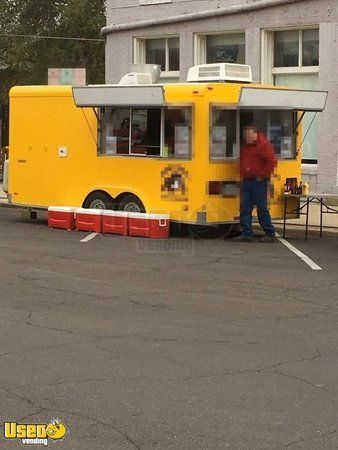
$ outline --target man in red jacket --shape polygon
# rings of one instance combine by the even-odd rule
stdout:
[[[271,221],[268,205],[268,187],[270,178],[275,168],[277,163],[273,146],[262,133],[258,132],[255,126],[249,125],[244,128],[243,135],[244,141],[241,147],[240,162],[240,174],[242,182],[241,197],[240,226],[241,224],[242,234],[233,240],[236,242],[253,242],[252,219],[252,212],[255,205],[257,206],[257,212],[259,223],[265,233],[264,237],[259,241],[264,242],[275,242],[275,231]]]

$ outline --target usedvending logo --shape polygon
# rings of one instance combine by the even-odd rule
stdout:
[[[53,419],[47,424],[20,424],[16,422],[4,422],[4,438],[8,440],[20,440],[22,445],[32,445],[47,446],[50,440],[55,441],[63,439],[67,433],[67,429],[60,419]]]

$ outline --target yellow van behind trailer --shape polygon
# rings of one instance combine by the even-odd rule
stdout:
[[[326,93],[275,88],[244,83],[212,82],[178,84],[122,86],[118,85],[90,86],[74,88],[62,86],[14,87],[10,94],[9,198],[11,203],[36,208],[46,208],[52,205],[100,208],[116,208],[124,210],[157,213],[162,212],[169,213],[172,221],[201,225],[215,225],[238,222],[240,189],[239,160],[241,129],[246,123],[254,121],[274,144],[278,159],[278,164],[272,180],[271,203],[271,218],[281,218],[283,214],[282,191],[286,177],[301,178],[301,154],[298,150],[302,141],[299,125],[304,111],[320,111],[325,107]]]

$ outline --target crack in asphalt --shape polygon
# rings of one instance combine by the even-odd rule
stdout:
[[[43,412],[47,412],[48,410],[47,408],[41,407],[40,409],[33,413],[28,414],[23,417],[20,418],[16,420],[18,424],[19,423],[28,421],[29,418],[34,417],[42,413]]]
[[[118,353],[120,354],[124,354],[124,352],[116,350],[111,350],[107,348],[96,343],[93,343],[94,346],[99,349],[106,352],[110,353],[114,353],[114,354]]]
[[[46,326],[34,324],[30,323],[32,322],[26,321],[22,323],[27,324],[25,325],[30,326],[36,328],[46,329],[54,331],[62,332],[70,334],[79,334],[74,331],[53,327]]]
[[[78,343],[73,343],[67,342],[69,343],[66,343],[55,345],[44,347],[40,347],[35,349],[23,350],[14,351],[10,352],[0,353],[0,357],[3,357],[12,355],[25,354],[29,353],[38,352],[64,347],[65,346],[75,345]]]
[[[91,421],[96,425],[100,425],[112,429],[116,432],[134,447],[138,450],[140,450],[140,447],[126,432],[122,431],[113,424],[102,421],[86,415],[66,410],[63,411],[58,409],[58,413],[68,414],[73,416],[85,419]],[[1,386],[0,385],[0,390],[17,399],[28,404],[30,406],[37,410],[33,413],[28,414],[18,420],[23,422],[26,418],[35,416],[43,412],[48,412],[52,410],[43,406],[38,405],[28,398],[21,395]]]
[[[73,294],[78,296],[85,297],[93,298],[95,300],[110,300],[108,301],[115,300],[122,300],[124,299],[120,296],[114,295],[110,296],[110,295],[105,296],[101,295],[98,293],[93,294],[81,292],[67,288],[57,288],[52,286],[40,285],[36,285],[37,288],[41,288],[47,290],[52,290],[56,292],[59,292],[68,296],[70,295],[68,294]]]
[[[116,432],[117,433],[136,449],[141,450],[141,447],[137,444],[135,440],[130,437],[126,432],[121,430],[114,424],[102,421],[103,420],[96,419],[90,416],[83,414],[71,411],[58,409],[58,413],[72,415],[70,416],[81,418],[90,421],[95,425],[100,425],[104,427],[106,427]]]
[[[149,303],[145,303],[139,302],[135,300],[128,300],[128,303],[130,303],[138,306],[150,308],[159,309],[164,309],[170,311],[175,311],[175,312],[179,311],[178,309],[170,307],[171,306],[161,303],[155,304]]]
[[[310,316],[323,314],[330,310],[333,307],[331,306],[325,306],[325,307],[320,309],[316,311],[311,311],[307,313],[284,317],[276,317],[275,322],[285,321],[287,320],[309,318]]]
[[[262,367],[258,369],[256,368],[251,368],[234,371],[230,370],[211,374],[189,376],[187,377],[165,378],[164,377],[158,378],[146,378],[142,377],[134,378],[113,378],[109,379],[105,378],[96,378],[72,380],[65,380],[55,383],[46,384],[46,386],[50,385],[73,384],[79,384],[85,382],[95,382],[99,381],[112,382],[146,382],[175,383],[185,381],[219,377],[231,375],[231,376],[246,373],[250,373],[254,372],[258,374],[264,371],[267,371],[276,367],[280,367],[286,365],[299,363],[307,361],[313,361],[322,356],[318,350],[313,356],[294,360],[282,361],[272,365]],[[317,386],[307,380],[289,375],[277,371],[273,371],[270,373],[275,373],[297,379],[306,383],[314,387],[320,387],[322,386]]]
[[[312,361],[316,359],[321,357],[323,355],[319,352],[318,348],[313,356],[305,358],[293,360],[282,361],[273,365],[261,367],[261,368],[257,370],[257,373],[259,373],[265,370],[269,369],[273,369],[273,368],[282,366],[287,364],[291,364],[303,362],[308,361]]]
[[[0,390],[1,390],[7,394],[21,401],[26,403],[36,409],[39,409],[43,407],[34,403],[27,397],[25,397],[15,392],[13,392],[7,388],[5,388],[2,386],[0,386]]]
[[[334,434],[338,432],[338,429],[332,431],[321,433],[320,435],[316,435],[308,437],[303,438],[298,440],[292,441],[283,445],[282,444],[282,448],[289,448],[297,444],[309,441],[313,441],[312,440],[325,438]]]
[[[0,322],[9,322],[21,324],[37,328],[48,329],[53,331],[57,331],[66,333],[71,334],[82,334],[70,330],[53,327],[46,326],[42,325],[34,324],[30,322],[25,318],[20,320],[11,319],[7,318],[2,318],[4,319],[0,319]],[[27,318],[31,318],[32,314],[31,312],[31,316]]]
[[[278,371],[274,371],[271,373],[277,374],[281,376],[293,379],[304,383],[309,385],[314,388],[319,388],[327,392],[329,392],[328,389],[327,389],[322,385],[315,384],[304,378],[288,374]]]

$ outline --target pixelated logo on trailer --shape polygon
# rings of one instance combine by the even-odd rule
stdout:
[[[15,422],[4,422],[4,438],[9,441],[20,440],[22,445],[47,446],[50,441],[60,441],[64,438],[68,431],[66,427],[60,419],[53,419],[47,424],[22,424]]]
[[[161,172],[161,196],[162,200],[179,201],[188,201],[188,178],[189,174],[185,167],[179,164],[173,164],[164,168]]]

